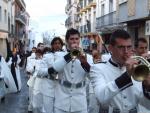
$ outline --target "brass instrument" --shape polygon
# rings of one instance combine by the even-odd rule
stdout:
[[[93,61],[95,64],[100,62],[101,60],[101,55],[99,51],[98,50],[94,50],[92,51]]]
[[[82,51],[84,50],[80,48],[78,49],[74,49],[70,52],[71,54],[72,59],[75,59],[81,55],[86,56],[86,54]]]
[[[75,59],[81,54],[80,50],[76,49],[73,49],[71,52],[71,56],[74,60]]]
[[[139,65],[135,66],[134,70],[133,71],[133,75],[132,76],[134,80],[138,81],[142,82],[141,81],[145,80],[145,77],[146,79],[150,72],[150,63],[144,58],[140,56],[133,56],[130,58],[132,58],[139,61]]]

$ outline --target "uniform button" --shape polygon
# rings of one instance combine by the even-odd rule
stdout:
[[[128,97],[125,96],[122,98],[126,99]]]
[[[73,69],[72,71],[71,69],[71,73],[74,73]]]
[[[75,65],[72,65],[72,69],[74,66]]]
[[[127,108],[127,105],[124,105],[125,108]]]

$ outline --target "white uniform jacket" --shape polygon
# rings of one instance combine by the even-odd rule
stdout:
[[[134,80],[130,77],[126,75],[126,68],[124,67],[121,68],[119,67],[110,60],[106,63],[102,63],[96,64],[92,66],[90,71],[90,75],[92,82],[94,88],[95,94],[102,106],[101,111],[104,108],[108,109],[109,112],[104,112],[106,113],[116,113],[114,112],[112,111],[117,110],[120,112],[115,112],[118,113],[129,113],[129,111],[134,109],[139,104],[143,105],[144,106],[148,109],[150,110],[150,100],[144,96],[143,92],[142,83]],[[103,113],[102,111],[101,113]],[[133,113],[135,113],[134,111]],[[138,113],[138,110],[137,111]]]
[[[33,92],[35,96],[36,94],[41,93],[43,95],[50,96],[51,97],[52,96],[53,98],[54,95],[52,90],[50,89],[55,86],[51,85],[52,86],[48,85],[51,84],[51,80],[47,79],[46,77],[40,76],[37,74],[37,70],[38,71],[42,68],[47,68],[47,65],[43,59],[44,58],[36,60],[35,69],[35,73],[34,71],[33,78],[35,75],[36,79],[35,77],[34,88],[33,86],[34,91]]]
[[[54,92],[56,84],[56,82],[54,78],[52,79],[48,78],[48,74],[47,74],[44,76],[43,74],[39,75],[41,74],[37,74],[36,82],[35,86],[36,84],[35,88],[38,84],[40,85],[40,89],[43,94],[47,96],[54,97]],[[56,52],[54,53],[48,53],[44,55],[42,61],[39,62],[41,63],[36,64],[39,66],[38,69],[36,68],[37,70],[35,71],[40,71],[44,68],[48,69],[47,68],[52,66],[54,64],[55,60],[59,58],[59,54],[60,55],[63,53],[61,52]],[[43,64],[44,63],[43,67],[41,64]],[[36,90],[38,88],[37,86]],[[37,83],[38,82],[40,83]]]
[[[27,58],[27,62],[26,71],[30,73],[29,76],[30,77],[28,81],[27,80],[27,84],[29,87],[33,87],[34,85],[35,80],[35,76],[33,76],[34,70],[35,72],[35,67],[36,61],[35,57],[31,57],[31,56]]]
[[[77,59],[73,61],[74,60],[67,62],[65,58],[65,56],[64,58],[62,53],[62,57],[59,58],[53,65],[54,70],[57,72],[58,72],[59,78],[61,82],[62,83],[60,83],[56,85],[55,96],[55,105],[53,105],[59,109],[66,111],[72,111],[70,112],[86,110],[87,108],[86,93],[86,89],[84,84],[84,86],[79,88],[71,87],[67,88],[69,87],[64,86],[63,81],[66,81],[72,84],[76,84],[84,82],[87,75],[87,73],[83,67],[81,66],[81,62]],[[39,73],[39,74],[44,76],[44,75],[48,74],[47,69],[41,69]],[[91,56],[89,55],[87,55],[87,60],[91,65],[93,61]],[[65,52],[64,52],[65,54],[67,53]]]

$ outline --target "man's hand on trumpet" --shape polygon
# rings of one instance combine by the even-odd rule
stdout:
[[[131,57],[132,58],[128,58],[125,63],[126,68],[127,72],[130,76],[133,74],[133,71],[136,65],[138,65],[138,63],[139,61],[134,59]]]
[[[78,45],[78,44],[75,43],[71,45],[72,50],[71,51],[71,55],[73,59],[76,58],[78,58],[82,64],[82,62],[87,62],[86,55]]]

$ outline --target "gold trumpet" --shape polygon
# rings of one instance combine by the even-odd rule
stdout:
[[[134,56],[130,57],[132,58],[139,61],[139,64],[136,66],[135,67],[133,71],[133,75],[132,76],[134,80],[142,82],[140,81],[142,81],[146,79],[150,72],[150,63],[144,58],[140,56]]]
[[[71,54],[72,59],[75,59],[81,55],[87,56],[86,55],[83,51],[84,50],[80,48],[78,49],[74,49],[70,52]]]

